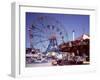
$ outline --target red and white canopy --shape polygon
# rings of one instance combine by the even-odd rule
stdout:
[[[84,34],[83,35],[77,38],[76,40],[81,40],[90,39],[90,37],[88,35]]]

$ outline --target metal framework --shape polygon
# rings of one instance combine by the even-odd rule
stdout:
[[[58,45],[60,44],[68,41],[68,34],[66,30],[65,32],[64,26],[61,24],[62,23],[52,17],[48,16],[39,16],[33,21],[32,25],[28,26],[26,26],[26,28],[27,32],[29,36],[28,38],[30,39],[28,39],[30,43],[30,48],[39,48],[41,52],[45,52],[46,53],[51,51],[55,51],[59,53],[59,50]]]

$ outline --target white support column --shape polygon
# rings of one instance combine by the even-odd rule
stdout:
[[[72,33],[73,41],[75,40],[75,31],[73,29]]]

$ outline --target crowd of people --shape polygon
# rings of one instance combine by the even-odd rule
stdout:
[[[40,52],[34,53],[36,52],[29,52],[31,53],[27,53],[26,56],[26,61],[28,64],[35,63],[41,63],[46,62],[44,63],[50,62],[52,66],[53,65],[68,65],[79,64],[83,64],[84,61],[85,63],[87,56],[88,58],[88,56],[84,54],[83,56],[77,55],[76,56],[74,52],[71,53],[67,52],[59,52],[61,53],[53,52],[49,52],[46,54],[44,54]]]

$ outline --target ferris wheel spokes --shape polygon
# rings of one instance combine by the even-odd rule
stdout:
[[[51,50],[49,49],[53,47],[53,49],[58,50],[56,51],[60,51],[58,49],[58,45],[60,45],[60,44],[65,42],[66,41],[68,40],[65,40],[67,36],[66,35],[67,30],[66,32],[64,28],[63,29],[64,26],[57,20],[52,17],[48,16],[39,16],[41,17],[37,17],[36,21],[35,19],[34,21],[30,27],[27,28],[32,31],[30,33],[29,31],[30,37],[31,40],[32,38],[33,42],[34,43],[31,42],[32,45],[37,46],[36,48],[38,48],[42,50],[44,51],[42,51],[41,52],[45,51],[44,52]],[[55,47],[56,45],[56,49]]]

